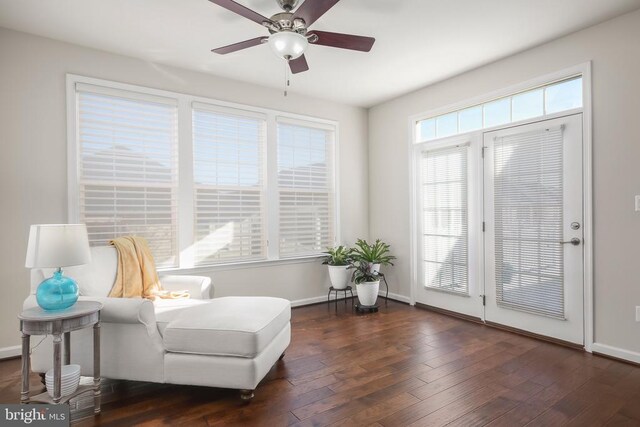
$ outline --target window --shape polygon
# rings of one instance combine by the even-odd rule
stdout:
[[[87,225],[91,245],[105,245],[113,238],[125,235],[137,235],[147,238],[159,267],[176,266],[178,261],[177,236],[177,105],[173,100],[156,97],[144,97],[115,92],[107,93],[100,88],[87,85],[79,85],[77,97],[78,111],[78,176],[79,220]]]
[[[506,98],[484,104],[483,109],[484,123],[484,127],[491,127],[511,122],[511,104],[510,99]]]
[[[436,118],[436,137],[444,137],[456,134],[458,133],[458,113],[451,113],[446,115],[440,116]]]
[[[541,116],[543,115],[544,108],[543,104],[544,100],[544,94],[542,89],[538,89],[519,94],[512,97],[512,121],[518,121]]]
[[[279,224],[280,235],[279,250],[281,257],[299,256],[322,252],[327,246],[333,246],[335,237],[334,224],[334,214],[333,149],[334,130],[307,123],[301,123],[284,119],[278,119],[278,178]]]
[[[445,291],[468,294],[468,200],[467,189],[468,185],[467,162],[469,145],[422,151],[420,168],[422,197],[423,273],[424,286]]]
[[[195,104],[193,112],[194,203],[194,238],[195,265],[206,265],[221,260],[256,260],[266,258],[266,240],[263,166],[266,117],[241,111],[231,113],[201,104]]]
[[[482,128],[483,120],[483,112],[481,106],[478,106],[466,109],[459,112],[459,132],[464,133],[480,129]]]
[[[571,109],[582,107],[583,103],[582,96],[582,79],[575,79],[566,81],[551,85],[545,88],[545,107],[547,114],[564,111]]]
[[[424,141],[431,140],[436,138],[436,122],[434,118],[426,120],[418,121],[417,130],[417,141]]]
[[[68,75],[70,107],[70,147],[69,168],[70,220],[86,223],[91,245],[102,246],[115,237],[126,235],[146,237],[159,268],[186,268],[220,264],[285,259],[318,255],[337,241],[335,162],[336,126],[334,122],[245,106],[234,106],[191,96]]]
[[[557,243],[563,240],[563,212],[565,200],[563,194],[563,127],[555,127],[547,129],[496,138],[494,149],[494,198],[496,297],[499,305],[564,319],[564,307],[563,246]]]
[[[465,109],[416,121],[415,143],[419,143],[445,137],[515,122],[579,108],[583,107],[582,90],[583,78],[579,76],[563,80],[530,90],[501,98]]]

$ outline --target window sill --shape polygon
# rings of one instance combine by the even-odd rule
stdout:
[[[223,271],[256,268],[263,268],[294,264],[303,264],[308,263],[321,262],[324,255],[320,254],[300,257],[281,259],[234,262],[182,268],[178,267],[158,269],[158,272],[162,274],[192,274],[194,275],[219,271]]]

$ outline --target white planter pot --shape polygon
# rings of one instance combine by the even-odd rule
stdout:
[[[378,263],[369,263],[369,268],[370,272],[375,273],[379,273],[381,265]]]
[[[345,289],[349,282],[351,270],[347,270],[349,266],[335,266],[329,265],[328,268],[331,284],[334,289]]]
[[[358,299],[361,305],[367,306],[371,306],[375,305],[378,295],[379,290],[379,286],[380,280],[373,282],[366,282],[356,285]]]

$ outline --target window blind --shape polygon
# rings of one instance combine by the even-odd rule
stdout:
[[[195,264],[200,265],[231,261],[243,261],[266,258],[266,242],[264,188],[264,175],[265,118],[259,115],[208,108],[194,103],[193,118],[194,196],[195,234]]]
[[[564,270],[562,241],[563,201],[563,130],[559,127],[499,138],[495,139],[494,161],[495,190],[494,194],[495,216],[495,248],[497,304],[506,307],[558,318],[564,318]]]
[[[105,245],[113,238],[126,235],[136,235],[146,238],[159,268],[176,266],[178,262],[176,239],[178,218],[176,201],[177,179],[177,103],[173,99],[139,95],[125,96],[123,91],[109,91],[109,89],[77,84],[77,91],[79,210],[80,221],[87,224],[90,245]]]
[[[335,243],[334,184],[334,129],[280,119],[277,126],[278,136],[277,147],[279,222],[279,253],[281,258],[318,254]]]
[[[468,179],[467,169],[468,145],[423,151],[421,159],[422,221],[423,280],[426,287],[457,293],[468,294]]]

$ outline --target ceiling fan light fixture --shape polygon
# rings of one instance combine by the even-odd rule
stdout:
[[[269,45],[275,54],[279,57],[286,60],[291,60],[299,58],[305,51],[309,44],[306,37],[298,33],[291,31],[282,31],[270,35],[268,42]]]

